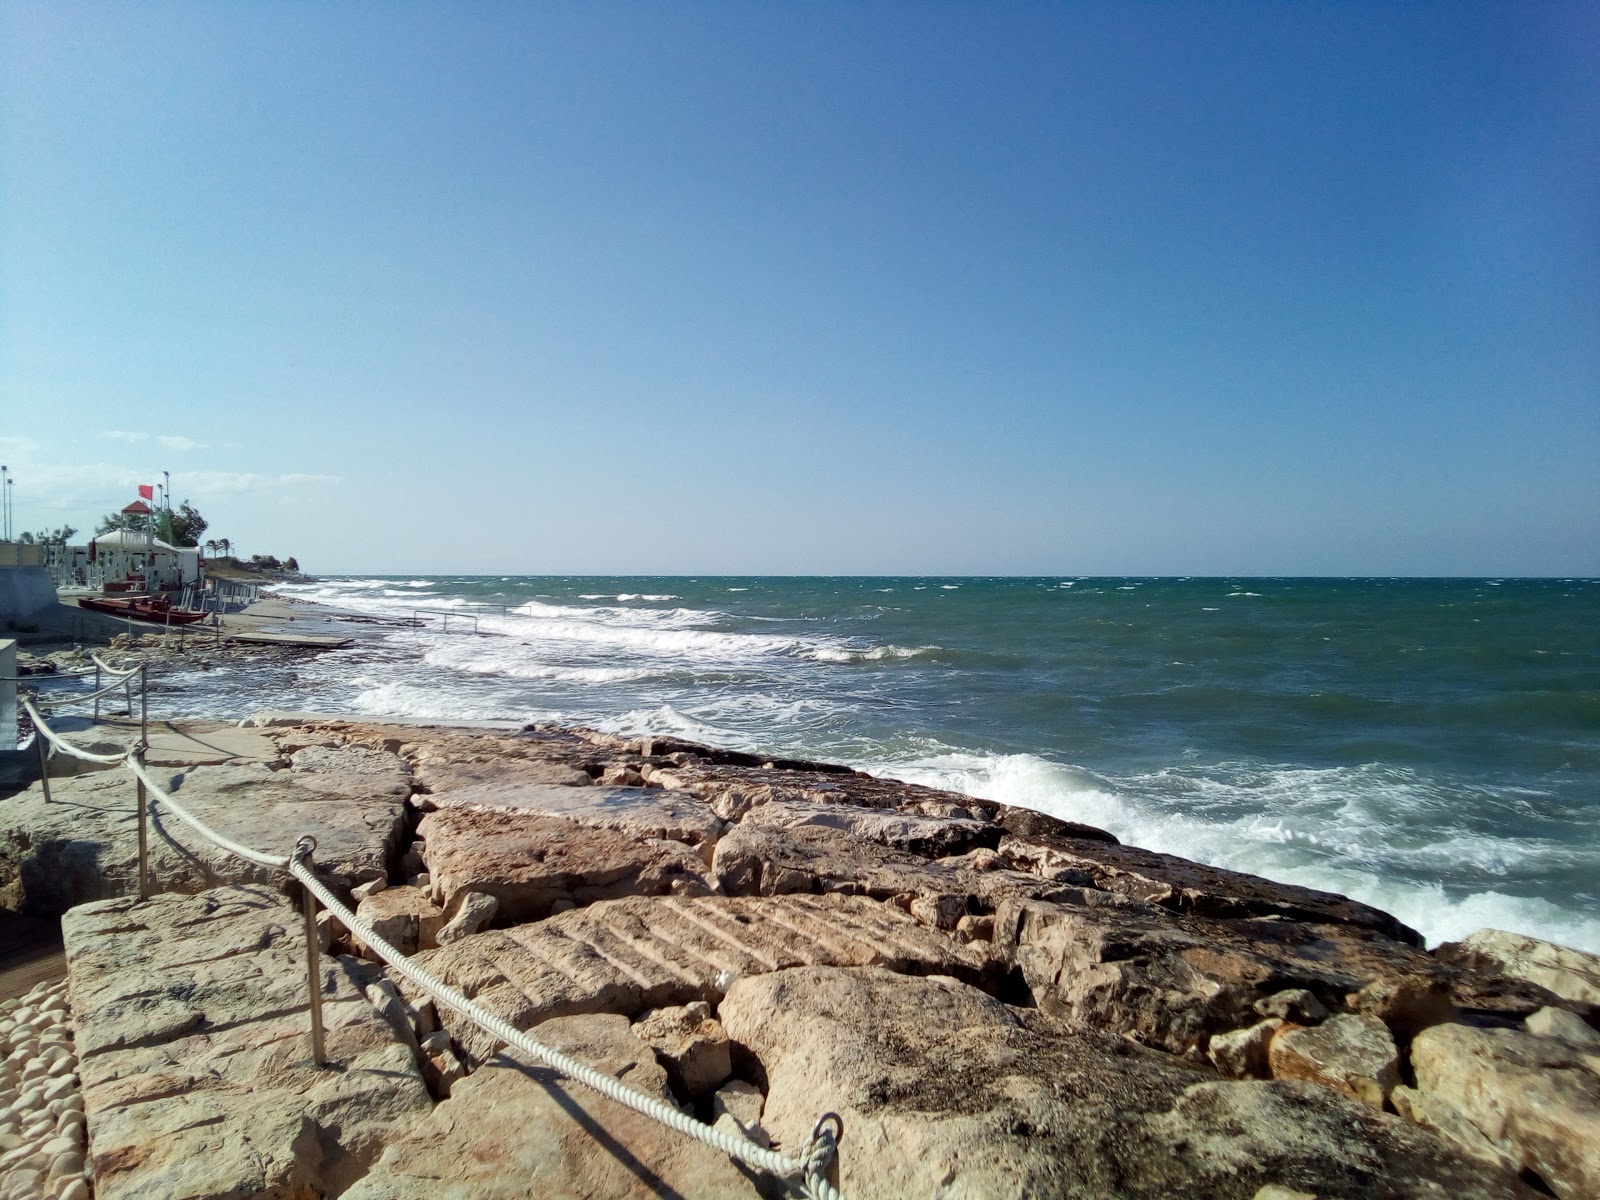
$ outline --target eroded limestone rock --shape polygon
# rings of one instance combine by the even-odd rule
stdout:
[[[705,864],[692,847],[664,839],[641,840],[619,832],[552,817],[500,811],[441,809],[424,817],[417,830],[425,840],[434,901],[448,911],[459,893],[471,891],[495,897],[501,920],[520,922],[545,918],[560,901],[580,906],[624,896],[708,893]]]
[[[1431,1107],[1452,1109],[1476,1128],[1496,1149],[1536,1175],[1562,1200],[1600,1195],[1600,1077],[1583,1062],[1580,1051],[1567,1042],[1504,1028],[1485,1029],[1450,1023],[1423,1031],[1412,1043],[1410,1057],[1419,1090]]]
[[[1435,952],[1440,959],[1479,971],[1500,972],[1537,984],[1564,999],[1600,1009],[1600,956],[1524,935],[1483,928],[1459,942],[1442,944]]]
[[[997,968],[982,948],[958,945],[942,934],[919,924],[895,907],[856,896],[790,896],[766,898],[639,898],[602,902],[536,923],[486,931],[418,956],[420,963],[517,1027],[525,1029],[556,1016],[603,1011],[637,1016],[651,1009],[719,999],[733,980],[801,964],[880,965],[899,971],[953,975],[976,980],[992,980]],[[473,1060],[484,1061],[499,1045],[493,1038],[451,1013],[440,1012],[446,1028]]]
[[[685,1006],[674,1006],[649,1012],[632,1026],[633,1034],[652,1047],[659,1062],[666,1068],[675,1094],[682,1099],[696,1101],[708,1098],[732,1073],[729,1041],[720,1023],[711,1016],[708,1003],[695,1001]]]
[[[524,1200],[528,1196],[614,1197],[618,1200],[655,1200],[664,1195],[753,1200],[761,1193],[726,1156],[538,1066],[501,1055],[454,1085],[449,1098],[395,1139],[368,1174],[344,1193],[344,1200],[414,1200],[421,1196],[483,1200]],[[650,1095],[668,1099],[667,1076],[648,1046],[630,1034],[627,1018],[612,1014],[551,1019],[537,1029],[539,1039]]]
[[[840,1153],[841,1187],[857,1200],[922,1195],[969,1198],[1022,1195],[1061,1197],[1248,1197],[1267,1184],[1291,1187],[1327,1198],[1449,1196],[1457,1198],[1532,1197],[1516,1180],[1448,1148],[1429,1133],[1312,1085],[1258,1082],[1223,1083],[1176,1060],[1091,1028],[1064,1026],[1032,1010],[1013,1009],[953,979],[900,977],[881,970],[804,967],[739,980],[718,1010],[730,1035],[761,1062],[769,1084],[761,1123],[785,1146],[802,1143],[820,1111],[839,1111],[847,1133]]]

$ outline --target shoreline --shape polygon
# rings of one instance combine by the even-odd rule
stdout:
[[[1271,1185],[1331,1198],[1407,1194],[1425,1180],[1460,1197],[1530,1198],[1515,1170],[1567,1185],[1520,1132],[1486,1146],[1476,1109],[1441,1118],[1460,1086],[1434,1059],[1457,1041],[1487,1053],[1507,1037],[1551,1055],[1585,1027],[1600,1042],[1600,959],[1487,939],[1432,955],[1395,919],[1357,902],[1124,846],[1102,830],[825,763],[772,758],[670,738],[627,738],[547,723],[511,730],[262,712],[244,724],[170,720],[154,724],[147,759],[200,818],[242,843],[276,851],[300,832],[316,833],[318,875],[383,937],[517,1027],[605,1062],[709,1121],[736,1110],[741,1126],[795,1147],[821,1105],[843,1113],[842,1184],[854,1198],[930,1193],[959,1179],[962,1196],[1007,1196],[1027,1179],[1040,1195],[1198,1196],[1247,1200]],[[291,1145],[320,1077],[303,1071],[304,1010],[293,1002],[296,915],[263,875],[163,818],[150,863],[158,897],[131,902],[130,784],[119,770],[58,775],[51,804],[33,786],[0,809],[0,881],[12,907],[69,907],[66,935],[88,1123],[90,1168],[101,1196],[172,1191],[174,1163],[196,1161],[191,1106],[221,1104],[234,1070],[255,1070],[253,1110],[229,1108],[223,1131],[249,1122],[273,1171],[320,1170]],[[331,1044],[349,1070],[384,1062],[386,1108],[327,1117],[365,1145],[351,1200],[400,1200],[450,1162],[471,1162],[476,1196],[581,1187],[573,1171],[608,1171],[585,1120],[622,1139],[633,1157],[704,1194],[753,1195],[713,1157],[685,1161],[600,1101],[569,1093],[592,1117],[577,1121],[495,1053],[496,1040],[388,971],[353,930],[329,921],[323,951],[342,979],[324,1002],[370,1032]],[[217,1083],[152,1105],[120,1103],[151,1053],[161,1063],[211,1062]],[[251,1067],[223,1015],[260,1009],[278,1065]],[[1234,1137],[1201,1113],[1216,1101],[1246,1122],[1250,1165],[1216,1173],[1207,1163]],[[215,945],[263,947],[260,967],[228,967],[200,988],[184,981]],[[174,1023],[136,996],[171,971],[170,994],[197,1015]],[[996,1073],[1004,1085],[949,1095],[950,1073]],[[929,1154],[884,1158],[866,1150],[880,1141],[929,1140]],[[96,747],[126,737],[127,724],[73,735]],[[562,1146],[529,1160],[530,1128]],[[870,1082],[886,1069],[900,1082],[884,1094]],[[595,1194],[633,1194],[618,1178]],[[1487,1069],[1497,1096],[1512,1083]]]

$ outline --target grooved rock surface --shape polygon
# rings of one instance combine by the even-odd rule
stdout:
[[[719,999],[733,979],[804,964],[881,965],[902,972],[982,978],[994,970],[982,948],[962,946],[914,921],[895,907],[852,896],[788,896],[771,898],[642,898],[603,902],[532,924],[482,932],[419,956],[419,963],[523,1030],[555,1016],[602,1011],[637,1016],[650,1009]],[[499,1043],[453,1013],[439,1013],[449,1031],[476,1060],[488,1059]]]
[[[1211,1075],[1098,1030],[1060,1025],[1037,1011],[1012,1009],[977,990],[947,978],[905,978],[877,969],[803,967],[738,981],[723,1000],[719,1016],[731,1036],[759,1059],[769,1083],[761,1124],[785,1146],[803,1141],[820,1111],[837,1110],[844,1120],[840,1184],[856,1200],[905,1196],[1208,1197],[1246,1200],[1267,1185],[1290,1186],[1324,1197],[1532,1197],[1516,1180],[1446,1147],[1432,1135],[1307,1084],[1217,1083]]]
[[[1562,1200],[1600,1197],[1600,1074],[1583,1061],[1582,1051],[1568,1042],[1509,1029],[1481,1029],[1451,1023],[1423,1031],[1411,1045],[1411,1060],[1419,1091],[1430,1108],[1451,1109],[1477,1129],[1498,1151],[1534,1173]]]
[[[404,792],[395,793],[385,781],[372,793],[323,772],[271,769],[261,762],[234,762],[153,772],[185,807],[221,834],[263,851],[288,853],[301,833],[317,837],[316,863],[331,885],[341,888],[384,875],[406,829]],[[131,774],[118,768],[51,781],[52,802],[46,803],[38,782],[0,806],[0,905],[30,915],[54,915],[83,902],[137,894],[137,786]],[[153,891],[192,893],[231,882],[275,883],[278,873],[228,855],[156,802],[151,807],[149,842]]]
[[[372,1171],[344,1194],[344,1200],[521,1200],[531,1197],[582,1197],[651,1200],[674,1196],[753,1200],[761,1194],[725,1155],[538,1066],[501,1055],[452,1087],[451,1097],[387,1148]],[[558,1018],[539,1026],[538,1038],[651,1096],[667,1098],[666,1073],[647,1046],[630,1034],[627,1019],[613,1014]]]
[[[644,839],[559,818],[493,810],[442,809],[424,816],[417,833],[426,840],[425,860],[429,869],[434,902],[449,912],[460,892],[476,892],[494,896],[499,906],[496,919],[514,923],[547,917],[557,905],[582,905],[625,896],[708,892],[705,863],[693,848],[666,839]]]
[[[322,959],[323,1009],[329,1056],[338,1069],[318,1069],[310,1064],[303,938],[298,912],[268,888],[232,885],[193,896],[163,896],[147,902],[112,900],[76,908],[63,919],[82,1088],[90,1135],[90,1163],[99,1200],[127,1197],[267,1197],[285,1200],[337,1194],[365,1173],[387,1142],[428,1113],[432,1104],[414,1059],[363,997],[361,966],[350,959]]]

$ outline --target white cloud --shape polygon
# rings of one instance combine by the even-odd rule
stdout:
[[[153,441],[166,449],[178,452],[187,452],[209,448],[205,444],[183,435],[157,435],[139,431],[110,430],[102,433],[102,437],[134,444],[138,444]]]

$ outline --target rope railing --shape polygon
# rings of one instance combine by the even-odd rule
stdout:
[[[88,751],[52,730],[29,699],[21,699],[37,731],[46,801],[51,800],[43,743],[86,762],[126,766],[137,782],[138,818],[139,900],[149,899],[147,826],[151,796],[191,828],[229,854],[267,868],[287,873],[302,885],[313,1059],[319,1067],[326,1064],[322,1015],[316,903],[320,903],[392,969],[435,1000],[500,1040],[594,1091],[684,1135],[690,1136],[750,1167],[791,1183],[809,1200],[846,1200],[828,1177],[843,1130],[839,1115],[826,1112],[816,1123],[801,1154],[789,1156],[711,1126],[659,1098],[644,1093],[537,1040],[442,981],[385,940],[328,888],[313,870],[314,837],[300,837],[292,856],[269,855],[223,836],[177,801],[151,773],[144,759],[147,747],[146,726],[142,721],[140,742],[114,755]],[[147,683],[142,666],[127,674],[141,673],[141,684]]]

